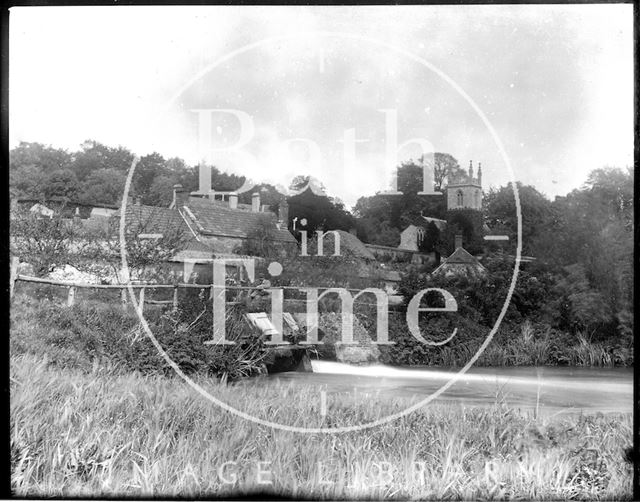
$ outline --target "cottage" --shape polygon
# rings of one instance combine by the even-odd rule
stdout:
[[[440,266],[433,271],[431,275],[434,278],[441,278],[448,279],[458,277],[477,278],[485,276],[487,272],[486,268],[479,262],[477,258],[472,255],[462,247],[462,237],[458,234],[455,238],[455,251],[447,258],[442,262]]]

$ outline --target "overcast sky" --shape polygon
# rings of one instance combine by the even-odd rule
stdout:
[[[217,166],[262,181],[286,185],[295,174],[309,173],[321,178],[330,192],[351,205],[360,197],[389,187],[384,155],[390,139],[384,122],[397,115],[398,143],[417,137],[430,142],[435,151],[451,153],[466,168],[470,160],[482,162],[485,188],[503,185],[512,178],[486,125],[455,85],[475,103],[493,126],[513,166],[514,177],[552,197],[581,186],[590,170],[607,165],[625,167],[633,164],[633,106],[632,5],[540,6],[244,7],[23,7],[10,10],[10,147],[27,140],[75,150],[88,138],[113,146],[123,145],[142,155],[155,150],[167,157],[178,156],[194,164],[203,156],[198,108],[234,110],[212,113],[211,148],[206,151]],[[355,163],[345,158],[345,135],[355,129]],[[398,151],[398,162],[420,155],[415,143]],[[237,116],[250,117],[252,130],[238,120]],[[229,151],[243,138],[242,154]],[[308,144],[318,147],[310,157]],[[298,137],[306,141],[283,142]]]

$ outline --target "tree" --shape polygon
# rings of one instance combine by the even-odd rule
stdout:
[[[549,248],[554,245],[552,238],[558,221],[558,215],[550,201],[534,187],[517,182],[517,187],[521,210],[523,254],[544,257],[551,252]],[[510,248],[514,249],[517,241],[517,231],[518,227],[516,206],[513,185],[509,184],[496,190],[492,189],[486,194],[484,199],[486,222],[490,228],[500,225],[508,229],[509,243]]]
[[[27,198],[35,198],[39,199],[44,198],[45,189],[47,185],[47,179],[46,172],[39,167],[33,164],[11,166],[10,173],[10,192],[12,197]]]
[[[20,142],[20,144],[10,152],[10,190],[13,196],[22,197],[43,198],[48,189],[48,180],[54,172],[66,171],[70,167],[71,161],[71,155],[65,150],[57,149],[37,143]]]
[[[44,194],[46,198],[55,197],[53,196],[65,197],[69,199],[75,199],[77,195],[80,185],[74,172],[69,169],[60,169],[49,173],[46,179],[46,184],[44,188]]]
[[[436,225],[431,221],[426,228],[425,235],[419,245],[420,251],[427,252],[431,252],[436,250],[440,248],[441,245],[440,238],[441,240],[440,231]]]
[[[250,204],[252,203],[252,194],[256,192],[260,193],[260,201],[261,205],[266,205],[272,211],[277,212],[278,206],[286,197],[278,191],[273,185],[264,183],[255,186],[252,190],[245,192],[239,196],[239,203]]]
[[[135,196],[142,197],[142,204],[153,205],[155,197],[150,194],[150,190],[156,177],[162,175],[164,171],[165,159],[159,154],[155,152],[141,157],[135,169],[132,181],[132,186]]]
[[[127,210],[132,217],[127,216],[124,232],[128,269],[131,280],[163,281],[172,275],[172,268],[169,261],[182,248],[190,236],[183,228],[166,223],[160,209],[141,212],[137,206],[128,206]],[[120,217],[115,215],[107,228],[95,229],[86,232],[87,245],[83,250],[82,259],[78,261],[77,268],[103,276],[105,267],[121,280],[122,263],[121,258],[120,225]]]
[[[303,188],[308,184],[309,184],[316,189],[318,189],[323,192],[326,192],[326,188],[322,182],[316,178],[309,175],[296,175],[292,180],[289,185],[289,189],[293,191],[297,191]]]
[[[45,172],[70,168],[72,157],[65,149],[58,149],[38,143],[20,142],[18,146],[10,151],[10,164],[12,169],[27,166],[33,166]]]
[[[18,255],[20,259],[31,264],[36,276],[41,277],[51,272],[58,266],[73,263],[81,251],[82,243],[82,230],[71,221],[62,217],[62,211],[57,211],[52,218],[47,218],[23,208],[19,208],[11,213],[11,241],[12,253]]]
[[[289,217],[292,222],[295,217],[299,221],[306,218],[307,224],[303,229],[298,222],[297,230],[307,230],[307,235],[311,235],[316,229],[331,230],[343,230],[348,231],[355,227],[355,220],[351,214],[346,210],[343,204],[329,197],[317,195],[310,190],[306,190],[305,192],[288,198],[289,210]]]
[[[143,197],[143,202],[150,205],[162,207],[167,207],[173,202],[173,187],[178,180],[175,176],[169,176],[165,174],[162,174],[155,177],[144,198]]]
[[[445,153],[440,153],[436,152],[434,155],[434,174],[435,190],[442,191],[445,186],[445,180],[450,180],[454,177],[465,173],[460,167],[457,160],[452,155]],[[424,155],[420,160],[421,166],[424,162]]]
[[[93,172],[86,178],[78,195],[78,199],[83,202],[90,203],[97,203],[119,205],[123,195],[126,178],[126,173],[112,168],[101,168]]]
[[[133,154],[127,149],[123,147],[112,148],[93,140],[88,140],[81,144],[81,150],[75,154],[71,167],[76,174],[78,180],[82,182],[93,172],[99,169],[115,169],[121,172],[127,173],[133,161]]]

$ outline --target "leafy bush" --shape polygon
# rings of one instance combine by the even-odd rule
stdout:
[[[107,304],[96,302],[84,302],[68,308],[45,300],[34,300],[20,295],[13,304],[11,347],[12,355],[28,352],[47,357],[52,365],[88,370],[95,364],[105,364],[125,372],[136,371],[146,374],[160,373],[168,374],[173,371],[140,327],[138,317],[130,310],[123,309],[120,304]],[[202,373],[232,380],[262,371],[263,342],[247,324],[238,310],[229,311],[227,318],[227,340],[238,342],[235,346],[206,346],[203,342],[212,338],[212,314],[209,302],[190,300],[177,312],[148,309],[144,314],[155,337],[171,359],[186,373]]]

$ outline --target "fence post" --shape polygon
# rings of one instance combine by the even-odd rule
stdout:
[[[140,290],[139,300],[138,311],[140,316],[144,315],[143,314],[144,305],[145,297],[145,289],[143,286]]]
[[[178,287],[176,286],[174,286],[173,295],[173,308],[174,312],[177,311],[178,307]]]
[[[18,273],[19,261],[19,257],[13,257],[11,261],[10,278],[10,300],[13,296],[14,288]]]
[[[68,294],[67,305],[68,307],[72,307],[74,305],[75,301],[76,292],[76,288],[75,286],[71,286],[70,285]]]
[[[123,286],[120,290],[121,301],[123,308],[127,309],[126,308],[127,303],[126,292],[126,286]]]

